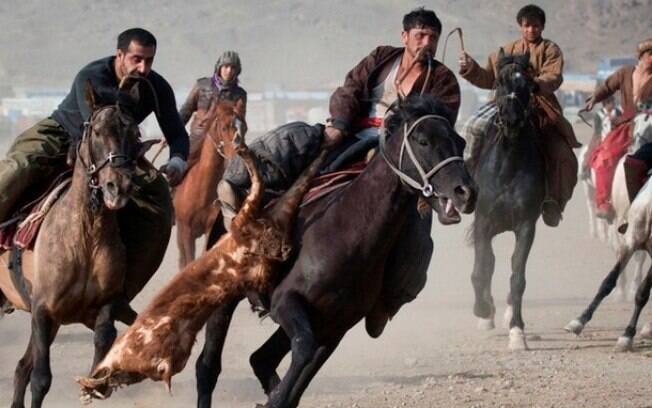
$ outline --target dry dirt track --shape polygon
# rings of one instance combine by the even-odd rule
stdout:
[[[614,256],[600,243],[588,237],[583,192],[578,189],[559,228],[553,229],[540,225],[528,266],[528,284],[525,296],[524,315],[531,352],[508,353],[506,330],[498,328],[492,332],[477,332],[471,310],[472,290],[469,278],[472,262],[472,250],[465,243],[466,219],[463,225],[444,228],[438,225],[433,232],[436,248],[427,285],[419,298],[402,310],[379,340],[369,339],[361,326],[355,326],[310,386],[303,399],[301,407],[432,407],[449,406],[472,407],[526,406],[549,407],[639,407],[652,406],[649,377],[652,367],[652,343],[636,341],[634,353],[614,354],[611,347],[626,324],[632,309],[631,303],[621,304],[607,302],[580,339],[562,332],[563,325],[578,314],[598,285],[600,279],[613,264]],[[242,306],[237,312],[224,354],[224,370],[213,400],[218,407],[250,407],[265,399],[247,363],[248,356],[276,328],[271,321],[260,322]],[[92,334],[82,327],[73,326],[62,329],[52,349],[53,384],[45,407],[72,407],[78,405],[78,388],[71,378],[86,372],[91,360]],[[173,396],[168,396],[161,384],[148,382],[120,390],[108,401],[93,403],[98,407],[186,407],[194,405],[193,363],[200,349],[196,346],[191,362],[184,372],[173,379]],[[13,371],[28,338],[29,319],[27,314],[15,313],[0,321],[0,406],[10,406]],[[494,284],[499,316],[503,313],[512,237],[502,235],[496,242],[497,267]],[[138,310],[176,270],[176,249],[171,247],[161,271],[136,301],[135,305]],[[651,313],[644,311],[641,321],[648,321]]]

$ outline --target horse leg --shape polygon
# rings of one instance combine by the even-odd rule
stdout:
[[[301,374],[290,395],[289,406],[290,408],[294,408],[298,407],[301,396],[318,371],[332,354],[339,342],[339,341],[332,345],[323,345],[318,348],[314,358],[306,367]]]
[[[32,400],[31,408],[38,408],[42,406],[44,397],[49,390],[52,379],[52,375],[50,365],[50,347],[58,330],[59,326],[47,313],[44,309],[38,307],[33,309],[32,318],[32,329],[33,341],[31,345],[32,350],[33,369],[30,376]]]
[[[278,301],[273,307],[272,314],[275,319],[286,332],[291,341],[291,360],[289,368],[278,386],[271,391],[266,406],[268,408],[284,408],[289,406],[291,393],[305,367],[314,359],[318,349],[305,304],[297,294],[289,293]]]
[[[91,369],[91,374],[96,366],[104,357],[109,350],[117,335],[117,331],[114,324],[113,309],[113,303],[101,307],[95,322],[94,331],[94,357]]]
[[[491,243],[491,237],[479,236],[478,231],[479,226],[475,226],[474,237],[475,256],[473,272],[471,278],[473,284],[475,295],[474,314],[478,319],[478,329],[490,330],[494,328],[494,322],[495,308],[491,292],[491,281],[495,265],[495,257]]]
[[[616,285],[617,280],[622,271],[626,266],[629,260],[632,255],[632,251],[628,250],[624,250],[615,265],[602,282],[595,297],[589,305],[577,319],[574,319],[565,326],[564,329],[569,332],[579,335],[582,331],[587,323],[591,320],[593,314],[605,297],[608,296]]]
[[[284,330],[279,327],[267,341],[257,350],[250,356],[250,364],[264,391],[268,395],[280,383],[280,379],[276,371],[276,369],[284,357],[291,349],[291,342]]]
[[[212,394],[214,390],[219,376],[221,372],[221,359],[223,347],[231,320],[234,312],[241,299],[240,298],[221,306],[211,314],[207,322],[204,347],[195,364],[196,374],[196,386],[198,397],[197,406],[201,408],[210,408],[212,403]]]
[[[636,295],[639,288],[642,282],[644,274],[644,265],[646,258],[646,251],[639,250],[632,255],[634,263],[633,268],[633,273],[630,277],[630,280],[627,291],[627,299],[635,301]]]
[[[179,268],[182,269],[189,263],[195,259],[195,240],[192,234],[192,229],[186,224],[181,222],[177,222],[177,243],[179,251]]]
[[[11,408],[24,408],[24,402],[26,390],[33,367],[33,356],[32,351],[33,335],[32,333],[27,348],[23,356],[19,361],[15,370],[14,383],[14,393]]]
[[[521,225],[515,232],[516,239],[515,244],[515,248],[511,259],[512,265],[512,274],[510,280],[510,288],[512,315],[509,327],[509,350],[527,350],[528,348],[525,338],[524,331],[524,323],[522,317],[522,300],[526,285],[525,271],[528,258],[534,238],[536,229],[535,222],[529,222]]]
[[[628,325],[625,330],[623,335],[619,338],[615,347],[615,351],[632,351],[633,339],[636,333],[636,329],[639,317],[642,310],[645,306],[649,299],[650,293],[652,286],[652,267],[650,267],[646,276],[637,291],[635,299],[635,309]]]

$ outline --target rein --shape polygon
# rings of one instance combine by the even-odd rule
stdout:
[[[393,165],[386,155],[385,150],[387,132],[381,132],[379,139],[379,149],[383,158],[393,172],[406,184],[420,191],[424,197],[428,198],[432,196],[436,197],[440,196],[429,181],[430,178],[450,163],[463,160],[462,156],[451,156],[441,161],[435,166],[430,171],[426,172],[418,161],[408,140],[410,135],[419,123],[428,119],[443,121],[448,124],[448,120],[444,117],[439,115],[431,114],[422,116],[414,122],[409,128],[406,122],[404,125],[404,135],[399,156],[399,161],[398,166]],[[410,159],[416,168],[421,178],[421,182],[415,180],[401,170],[403,163],[403,157],[406,151]]]

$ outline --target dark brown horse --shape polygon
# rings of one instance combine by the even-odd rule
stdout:
[[[241,104],[226,100],[214,100],[211,107],[203,119],[209,123],[199,154],[199,158],[190,158],[190,167],[182,183],[176,187],[173,201],[174,205],[177,230],[177,243],[179,251],[179,267],[182,268],[195,259],[195,240],[209,232],[219,213],[219,207],[214,204],[217,197],[217,185],[224,172],[227,161],[234,155],[233,138],[233,129],[230,125],[236,117],[244,123],[244,118],[240,113],[243,109]]]
[[[450,213],[454,206],[466,213],[474,209],[475,190],[461,159],[464,143],[451,126],[449,116],[441,104],[431,98],[409,98],[386,122],[389,137],[382,154],[376,154],[362,174],[344,189],[303,208],[300,212],[295,232],[298,251],[295,258],[288,261],[285,276],[270,292],[270,316],[281,326],[272,336],[250,359],[253,369],[269,398],[266,407],[296,407],[306,387],[349,329],[372,312],[388,281],[395,281],[396,265],[403,254],[395,254],[400,234],[421,222],[416,215],[417,198],[422,194],[432,207]],[[208,321],[204,350],[197,362],[198,405],[202,407],[211,406],[211,395],[221,368],[221,352],[232,314],[240,299],[218,309]],[[277,366],[289,351],[292,357],[290,366],[281,381],[276,372]]]
[[[13,408],[23,407],[27,385],[31,382],[32,407],[40,407],[51,383],[49,349],[61,324],[81,323],[95,331],[95,353],[93,367],[106,353],[115,338],[114,318],[131,325],[136,316],[128,304],[156,269],[143,268],[138,277],[126,277],[126,251],[119,234],[119,226],[116,212],[128,203],[137,160],[141,159],[151,143],[140,143],[137,122],[118,104],[99,106],[96,102],[96,95],[88,84],[85,98],[93,114],[78,146],[71,184],[46,214],[32,252],[25,250],[22,260],[22,268],[31,293],[26,293],[16,286],[9,277],[11,272],[7,269],[9,252],[2,253],[0,271],[0,289],[15,306],[32,314],[32,330],[29,344],[15,371]],[[130,89],[132,99],[137,97],[137,85],[126,85],[122,88]],[[125,286],[132,288],[127,294]]]

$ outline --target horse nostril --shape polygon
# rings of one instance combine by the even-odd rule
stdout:
[[[459,185],[454,190],[454,192],[455,194],[464,198],[468,197],[470,194],[470,190],[468,187]]]
[[[112,194],[116,194],[118,190],[118,189],[115,183],[113,182],[107,182],[106,187],[107,191]]]

